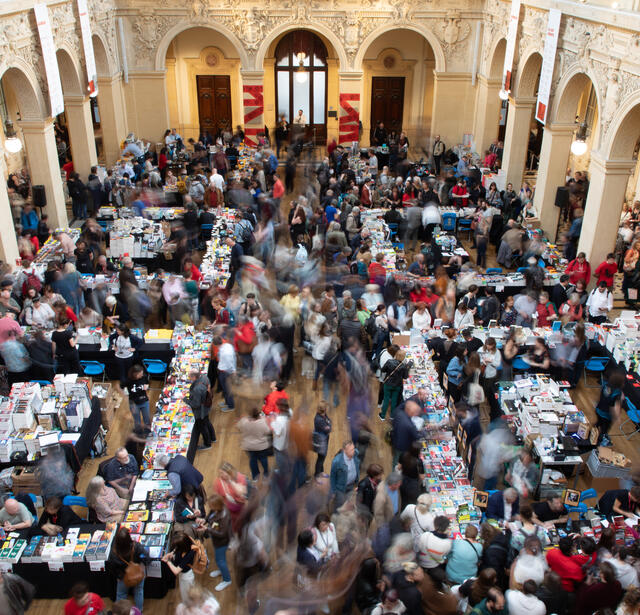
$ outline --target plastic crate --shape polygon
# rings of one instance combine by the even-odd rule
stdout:
[[[587,465],[593,477],[598,478],[615,478],[624,479],[629,477],[630,472],[630,468],[623,468],[603,463],[598,459],[597,449],[591,450],[591,452],[587,460]]]

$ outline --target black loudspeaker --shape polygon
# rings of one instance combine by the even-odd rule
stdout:
[[[569,192],[568,187],[562,186],[557,188],[555,200],[555,205],[560,208],[564,208],[568,206],[569,202]]]
[[[33,185],[31,189],[32,191],[32,200],[35,207],[41,208],[45,207],[47,203],[46,194],[44,185]]]

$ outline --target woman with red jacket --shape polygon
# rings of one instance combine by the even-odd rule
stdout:
[[[579,280],[583,280],[586,287],[589,284],[591,275],[591,267],[587,260],[584,252],[580,252],[575,259],[569,263],[565,271],[570,277],[570,283],[576,285]]]
[[[277,403],[280,399],[289,400],[289,396],[284,390],[284,383],[273,381],[270,386],[272,391],[265,397],[265,402],[261,411],[266,415],[275,414],[279,414]]]
[[[606,283],[608,288],[613,288],[614,276],[618,271],[618,267],[613,253],[609,253],[606,258],[595,270],[595,274],[597,278],[597,283],[604,282]]]
[[[384,253],[379,251],[376,255],[375,260],[368,266],[369,282],[372,284],[377,284],[383,286],[385,282],[386,278],[386,270],[382,264],[384,257]]]

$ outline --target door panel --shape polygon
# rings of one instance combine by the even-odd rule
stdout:
[[[232,125],[230,81],[230,76],[220,76],[196,75],[200,131],[208,131],[213,135],[217,134],[218,129],[228,124],[231,129]]]
[[[372,77],[371,120],[371,130],[373,131],[378,122],[382,121],[389,132],[394,130],[398,133],[402,130],[404,99],[404,93],[405,77]]]

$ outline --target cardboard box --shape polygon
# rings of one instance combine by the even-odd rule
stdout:
[[[40,485],[35,476],[35,466],[28,467],[16,466],[13,470],[12,477],[14,493],[23,491],[37,495],[41,493]]]
[[[600,446],[597,453],[600,462],[622,468],[625,468],[631,466],[631,461],[622,454],[616,452],[611,448]]]

